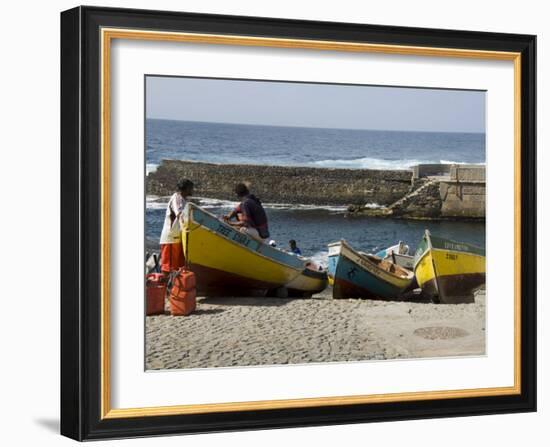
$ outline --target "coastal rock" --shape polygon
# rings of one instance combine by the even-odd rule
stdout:
[[[367,206],[348,206],[348,216],[379,216],[410,219],[470,219],[477,220],[485,218],[485,203],[486,197],[485,174],[485,167],[480,165],[445,165],[446,175],[443,169],[437,169],[437,165],[429,165],[425,168],[421,166],[413,168],[413,177],[410,189],[405,195],[393,203],[377,209],[371,209]],[[426,177],[417,177],[425,173],[434,174]]]
[[[147,176],[146,186],[147,194],[164,196],[172,193],[178,180],[182,178],[190,178],[195,184],[195,192],[196,196],[227,200],[235,200],[233,189],[235,184],[241,182],[248,183],[255,194],[265,202],[316,205],[361,205],[367,203],[386,205],[394,202],[408,192],[411,184],[412,172],[405,170],[332,169],[320,168],[259,165],[217,164],[177,160],[163,160],[158,169]]]
[[[177,160],[163,160],[158,169],[147,176],[146,187],[148,195],[166,196],[172,193],[179,179],[188,178],[195,182],[195,196],[224,200],[236,200],[233,190],[235,183],[246,182],[253,192],[266,203],[347,206],[347,216],[367,216],[415,219],[485,219],[485,167],[481,165],[419,165],[409,171],[404,170],[341,169],[260,165],[217,164]]]
[[[418,188],[414,190],[403,198],[390,206],[391,214],[396,217],[431,218],[435,218],[440,217],[441,213],[442,202],[440,192],[438,180],[430,179],[420,184]]]

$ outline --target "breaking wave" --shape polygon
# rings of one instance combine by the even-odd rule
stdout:
[[[328,268],[328,251],[319,251],[308,258],[318,265],[322,266],[324,269]]]
[[[263,204],[266,209],[279,210],[296,210],[301,211],[320,210],[324,210],[335,213],[342,213],[347,211],[347,206],[325,205],[288,204],[284,203],[270,203],[264,202]],[[236,207],[239,202],[226,200],[199,197],[195,197],[198,205],[207,210],[218,209],[232,209]],[[165,209],[171,196],[158,196],[148,195],[146,198],[146,207],[148,210],[161,209]],[[375,203],[366,204],[367,207],[375,208],[381,206]]]
[[[443,164],[449,164],[468,165],[486,165],[486,163],[484,162],[461,162],[445,160],[440,160],[440,163]]]
[[[148,175],[148,174],[156,171],[159,165],[154,163],[146,163],[146,175]]]
[[[410,169],[414,166],[420,164],[476,164],[483,165],[486,163],[478,163],[458,162],[446,160],[430,160],[408,159],[393,160],[365,157],[364,158],[350,159],[329,159],[312,162],[308,165],[311,166],[329,168],[365,169],[389,170]]]

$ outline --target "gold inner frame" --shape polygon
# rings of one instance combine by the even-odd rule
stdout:
[[[101,418],[120,418],[255,410],[296,408],[390,402],[508,395],[521,394],[521,266],[520,262],[521,244],[521,53],[507,52],[361,43],[222,35],[135,30],[130,29],[101,28],[101,186],[101,263],[101,402]],[[332,396],[313,398],[217,403],[135,408],[111,408],[110,331],[110,127],[110,51],[112,39],[141,40],[285,48],[427,56],[500,60],[514,61],[514,260],[514,385],[509,387],[482,388],[436,391],[344,396]]]

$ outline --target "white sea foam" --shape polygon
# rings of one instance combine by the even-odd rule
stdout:
[[[266,209],[281,210],[298,210],[302,211],[319,210],[324,210],[335,213],[342,213],[347,210],[347,206],[325,205],[288,204],[286,203],[262,203]],[[209,210],[222,208],[223,209],[232,209],[236,207],[239,202],[226,200],[200,197],[194,197],[202,208]],[[146,198],[146,209],[165,209],[171,196],[162,196],[148,195]],[[379,204],[368,204],[365,206],[374,208],[379,207]]]
[[[344,212],[348,209],[346,206],[326,205],[315,205],[299,204],[277,203],[263,202],[263,206],[267,209],[282,210],[325,210],[333,212]],[[239,202],[219,199],[216,199],[197,197],[200,206],[206,209],[219,208],[228,208],[232,209],[236,207]]]
[[[383,205],[377,204],[379,203],[367,203],[363,206],[366,208],[370,209],[374,209],[383,208]]]
[[[345,212],[347,210],[347,206],[327,205],[315,205],[297,204],[275,203],[263,203],[264,207],[268,209],[285,210],[300,210],[305,211],[320,210],[324,210],[337,213]]]
[[[308,165],[311,166],[330,168],[364,169],[390,170],[409,169],[419,164],[472,164],[483,165],[486,163],[478,163],[458,162],[446,160],[428,160],[408,159],[392,160],[366,157],[363,158],[351,159],[329,159],[312,162]]]
[[[347,206],[325,205],[290,204],[286,203],[277,203],[263,202],[263,206],[267,209],[280,210],[299,210],[303,211],[316,210],[326,210],[332,212],[346,212]],[[237,206],[239,202],[226,200],[197,197],[200,206],[206,209],[221,208],[233,209]]]
[[[156,171],[159,165],[157,164],[151,163],[147,163],[146,166],[146,175],[148,175],[148,174]]]
[[[212,209],[223,208],[232,209],[239,203],[237,202],[208,198],[194,197],[198,202],[201,207],[205,209]],[[163,196],[148,195],[146,198],[146,209],[164,209],[167,207],[170,197],[171,196]]]
[[[320,160],[303,164],[297,162],[295,166],[331,168],[362,169],[391,170],[405,170],[410,169],[416,165],[421,164],[462,164],[485,165],[485,162],[471,162],[444,160],[430,160],[408,159],[392,160],[366,157],[353,159],[332,159]],[[152,163],[146,163],[146,176],[150,173],[155,172],[160,165]],[[228,163],[235,162],[235,160],[228,159],[223,162]],[[242,160],[241,164],[248,164]],[[256,164],[251,161],[250,164]]]
[[[486,165],[486,163],[484,162],[475,163],[473,162],[461,162],[445,160],[440,160],[440,163],[443,164],[449,164],[468,165]]]
[[[165,196],[147,195],[146,198],[146,209],[164,209],[166,208],[170,198],[170,196]]]
[[[318,265],[322,266],[325,270],[328,266],[328,251],[320,251],[309,257],[309,258]]]
[[[334,168],[363,169],[407,169],[422,162],[416,159],[394,160],[390,160],[366,157],[362,158],[352,159],[331,159],[316,161],[311,163],[312,166]]]
[[[223,208],[232,209],[237,206],[239,202],[217,199],[198,197],[193,197],[198,200],[200,206],[205,209]]]

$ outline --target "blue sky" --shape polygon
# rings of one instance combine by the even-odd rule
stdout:
[[[485,92],[413,88],[277,82],[228,80],[147,76],[146,81],[146,117],[151,118],[178,120],[285,126],[418,131],[454,132],[485,132]]]

